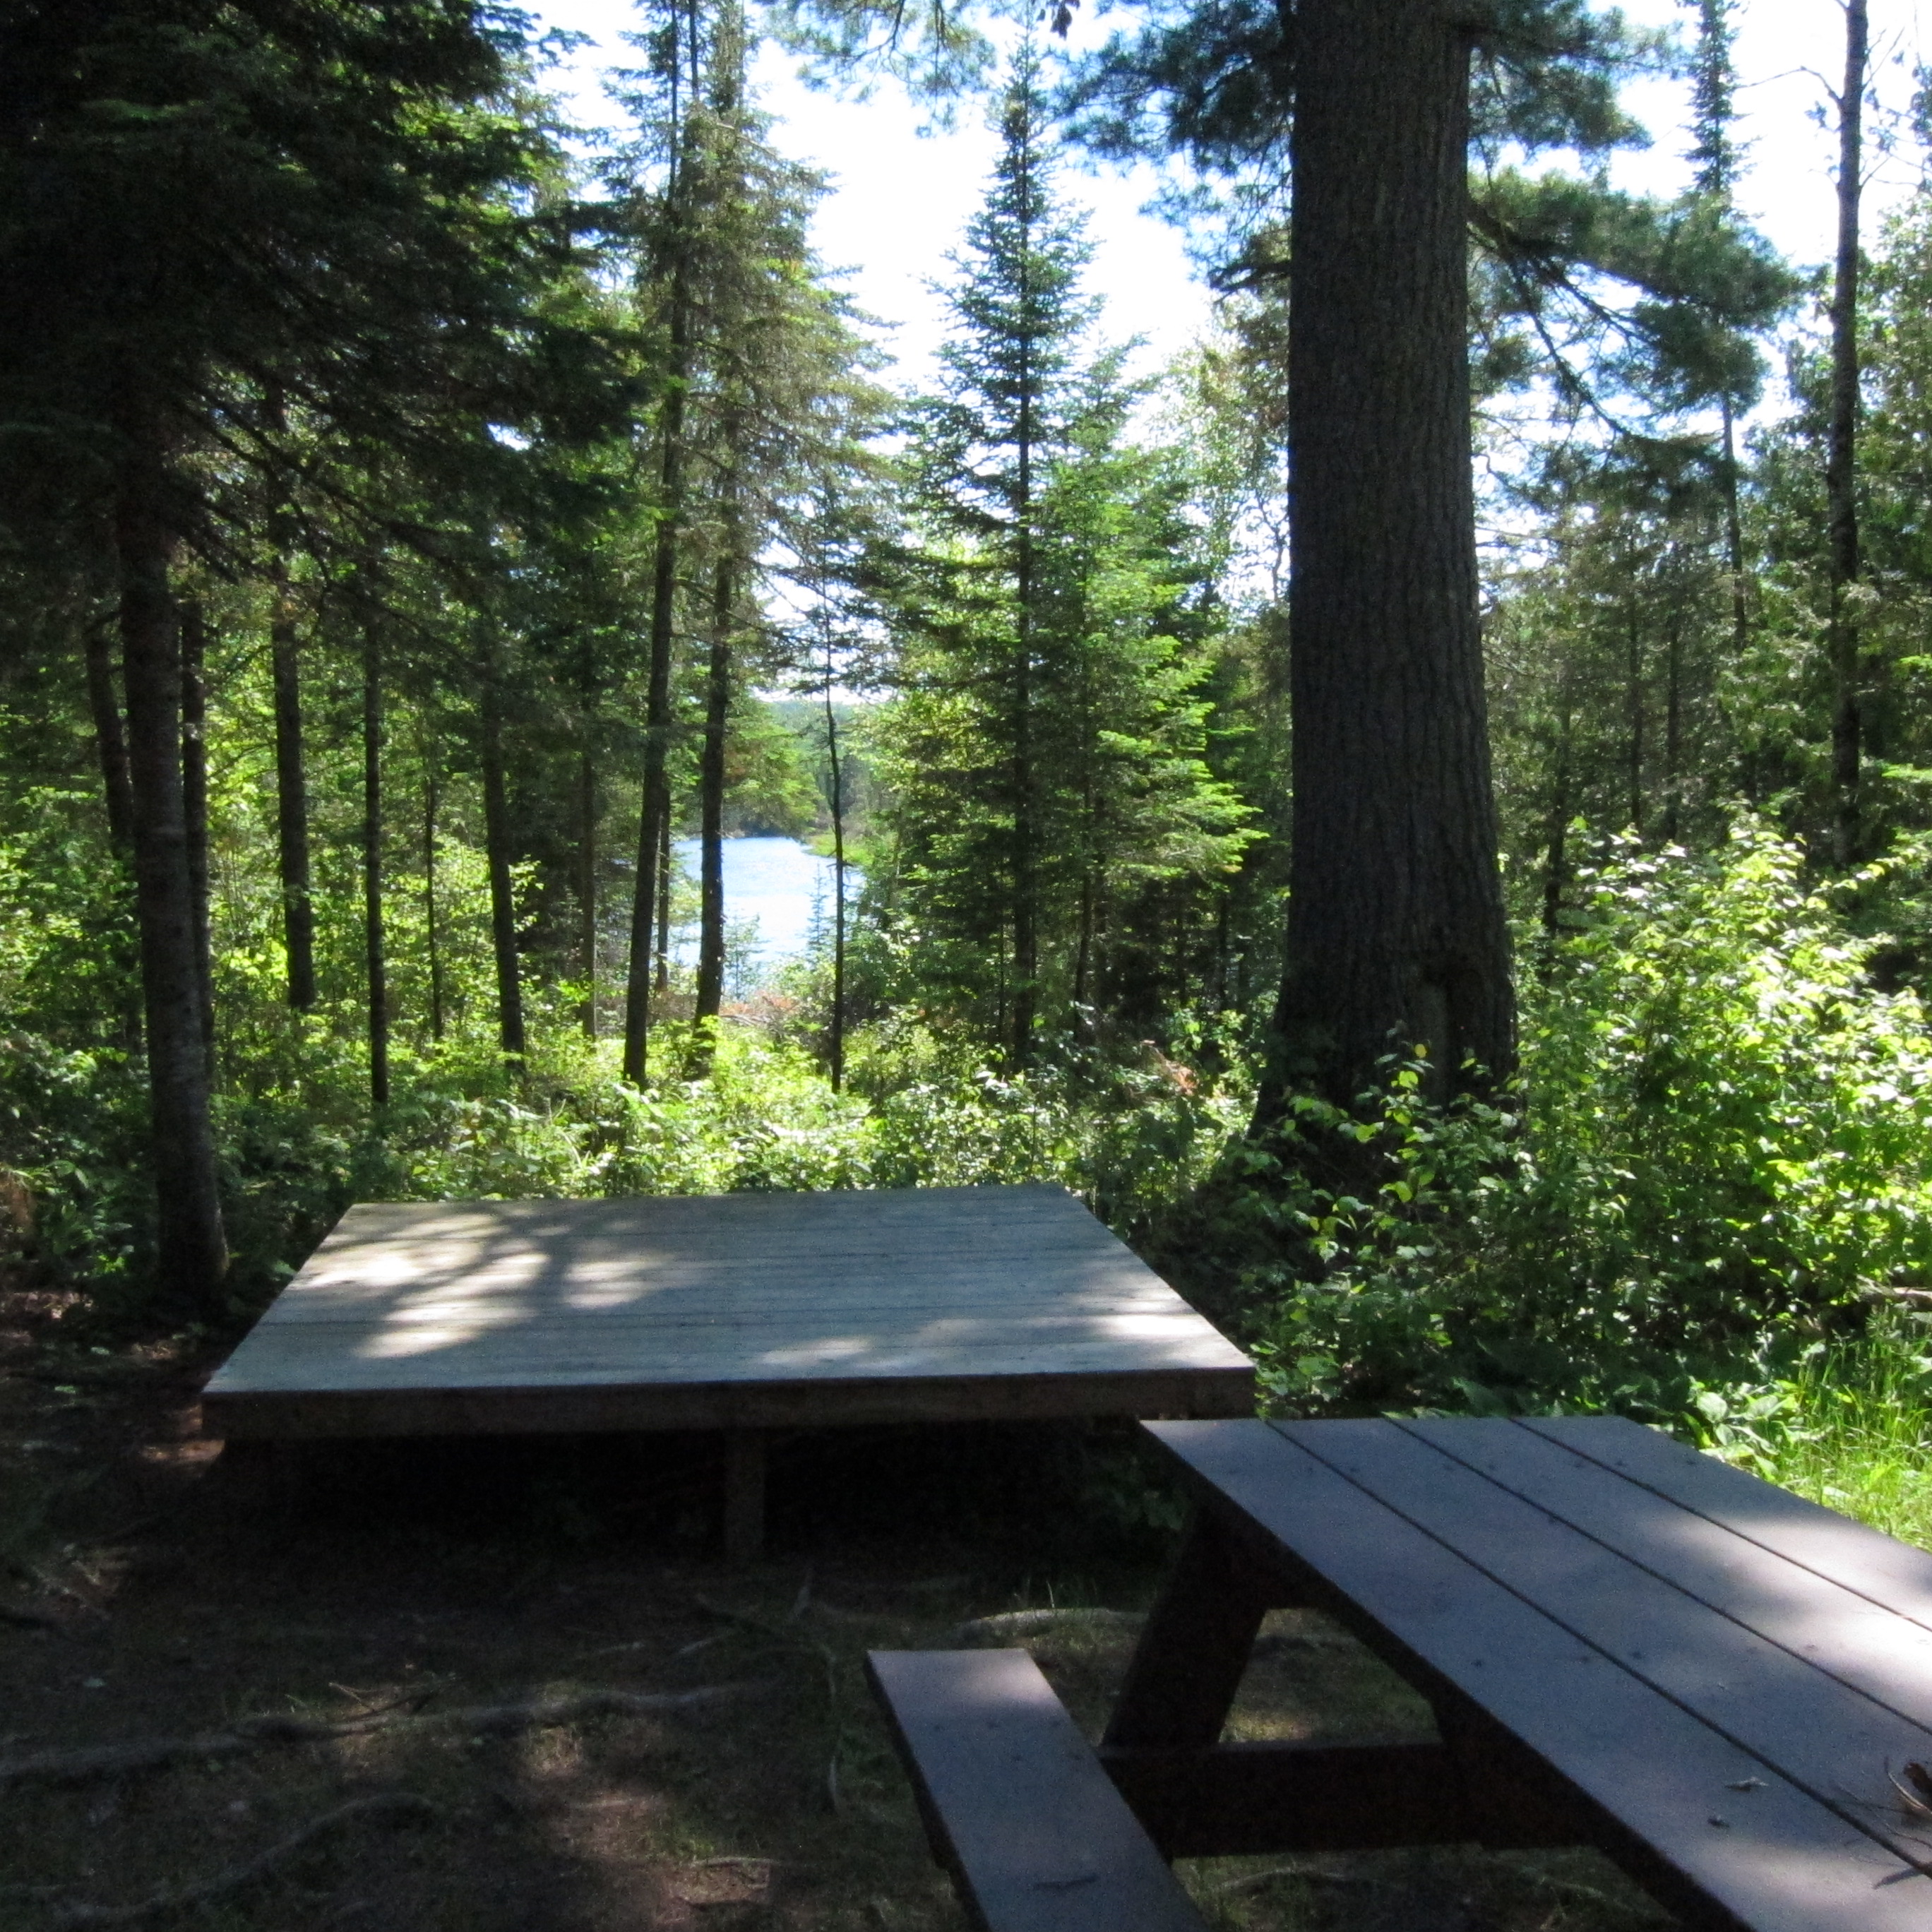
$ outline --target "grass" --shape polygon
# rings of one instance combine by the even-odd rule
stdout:
[[[1864,1338],[1820,1348],[1780,1388],[1784,1405],[1750,1461],[1757,1472],[1796,1492],[1906,1541],[1932,1549],[1932,1333],[1924,1317],[1888,1315]]]

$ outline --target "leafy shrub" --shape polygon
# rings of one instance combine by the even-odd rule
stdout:
[[[1429,1105],[1422,1067],[1405,1065],[1360,1118],[1303,1100],[1276,1148],[1243,1150],[1247,1181],[1231,1212],[1277,1237],[1278,1257],[1250,1266],[1245,1285],[1276,1399],[1312,1408],[1431,1406],[1491,1411],[1571,1406],[1612,1408],[1708,1432],[1729,1406],[1721,1386],[1766,1383],[1812,1338],[1850,1326],[1875,1290],[1926,1281],[1932,1268],[1932,1054],[1918,997],[1878,990],[1865,970],[1880,941],[1852,938],[1826,898],[1802,885],[1801,854],[1756,825],[1742,826],[1726,852],[1706,858],[1620,845],[1590,880],[1583,922],[1522,994],[1522,1114],[1484,1104]],[[1314,1181],[1348,1142],[1379,1152],[1378,1180],[1355,1195]]]

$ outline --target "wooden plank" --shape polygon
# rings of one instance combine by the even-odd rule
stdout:
[[[1454,1754],[1440,1742],[1332,1745],[1249,1742],[1190,1749],[1101,1746],[1100,1761],[1164,1855],[1170,1858],[1352,1850],[1479,1841],[1496,1848],[1523,1849],[1576,1844],[1585,1832],[1574,1806],[1526,1801],[1517,1792],[1506,1808],[1491,1803],[1494,1793],[1474,1785]]]
[[[1521,1426],[1563,1446],[1772,1551],[1932,1630],[1932,1556],[1697,1451],[1690,1446],[1622,1418],[1527,1418]]]
[[[550,1387],[406,1387],[313,1391],[212,1391],[202,1397],[202,1429],[209,1436],[230,1439],[518,1433],[576,1433],[744,1427],[787,1429],[970,1420],[1018,1421],[1094,1417],[1251,1415],[1254,1404],[1252,1372],[1169,1369],[934,1377],[880,1376],[851,1380],[793,1377],[776,1381],[640,1383],[562,1378]]]
[[[1851,1578],[1828,1580],[1568,1449],[1559,1442],[1508,1421],[1415,1422],[1400,1425],[1456,1460],[1866,1697],[1922,1727],[1932,1727],[1932,1632],[1858,1594]]]
[[[210,1380],[208,1394],[315,1392],[421,1387],[486,1387],[872,1378],[970,1378],[1008,1375],[1180,1370],[1251,1378],[1251,1365],[1229,1359],[1224,1345],[1178,1326],[1171,1334],[1144,1336],[990,1335],[965,1341],[926,1344],[914,1337],[826,1335],[806,1329],[770,1348],[752,1334],[739,1340],[634,1333],[628,1338],[573,1330],[548,1337],[512,1334],[442,1339],[432,1330],[409,1348],[329,1351],[267,1341],[233,1372]]]
[[[1239,1688],[1256,1634],[1268,1610],[1281,1601],[1282,1592],[1230,1540],[1214,1516],[1197,1509],[1172,1568],[1148,1617],[1110,1718],[1103,1742],[1111,1747],[1203,1747],[1217,1742]]]
[[[950,1870],[972,1922],[984,1932],[1204,1932],[1204,1922],[1030,1657],[1021,1650],[871,1653],[867,1670],[920,1800],[935,1856]]]
[[[1574,1790],[1606,1850],[1691,1924],[1778,1932],[1923,1932],[1932,1904],[1924,1880],[1839,1814],[1796,1786],[1268,1424],[1258,1422],[1156,1424],[1150,1433],[1174,1456],[1205,1501],[1219,1496],[1273,1555],[1291,1587],[1301,1588],[1444,1708],[1486,1719],[1520,1752],[1525,1774],[1560,1763],[1557,1788]]]
[[[1916,1831],[1901,1827],[1886,1768],[1932,1754],[1932,1733],[1871,1702],[1787,1652],[1390,1422],[1279,1425],[1283,1433],[1630,1672],[1906,1858],[1924,1857]],[[1561,1754],[1549,1759],[1561,1771],[1568,1768]],[[1921,1901],[1932,1916],[1932,1888]]]

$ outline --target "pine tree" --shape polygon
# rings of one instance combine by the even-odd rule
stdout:
[[[1120,351],[1091,354],[1083,340],[1098,310],[1078,286],[1088,244],[1054,192],[1055,149],[1044,122],[1036,53],[1021,50],[998,106],[1002,151],[985,206],[970,224],[952,300],[958,326],[941,352],[943,389],[914,410],[911,464],[916,508],[914,539],[897,560],[898,698],[886,732],[909,916],[940,952],[937,977],[979,1011],[1016,1065],[1032,1058],[1043,1024],[1058,1030],[1111,988],[1103,965],[1140,890],[1150,879],[1214,874],[1239,851],[1241,808],[1202,762],[1203,656],[1194,648],[1190,538],[1169,464],[1125,446],[1125,418],[1138,394],[1121,380]]]

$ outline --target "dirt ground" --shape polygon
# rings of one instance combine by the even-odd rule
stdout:
[[[0,1297],[0,1774],[42,1754],[172,1739],[201,1742],[156,1764],[0,1778],[0,1928],[190,1924],[223,1932],[646,1932],[646,1928],[786,1928],[786,1932],[957,1932],[967,1922],[935,1867],[861,1673],[868,1647],[946,1646],[965,1621],[1032,1606],[1143,1608],[1152,1593],[1177,1510],[1124,1432],[931,1431],[799,1437],[775,1450],[769,1559],[734,1571],[715,1553],[716,1445],[671,1438],[367,1445],[310,1456],[298,1476],[201,1436],[196,1392],[213,1358],[190,1342],[90,1343],[43,1297]],[[1672,1922],[1591,1854],[1486,1855],[1474,1850],[1194,1862],[1181,1870],[1213,1924],[1250,1932],[1632,1932]],[[1244,1689],[1231,1736],[1318,1738],[1429,1734],[1428,1713],[1392,1676],[1322,1619],[1297,1612],[1273,1618]],[[1081,1720],[1097,1730],[1132,1641],[1127,1615],[1064,1620],[1029,1646]]]

